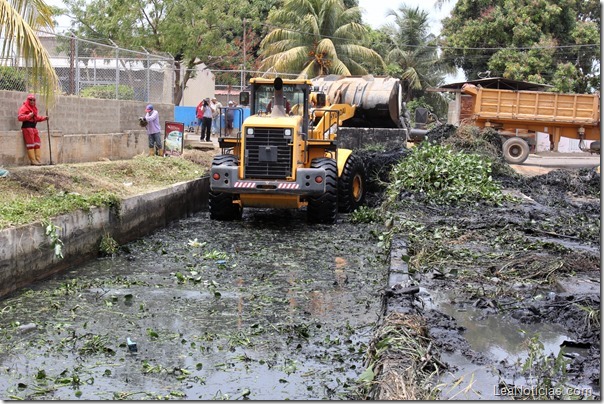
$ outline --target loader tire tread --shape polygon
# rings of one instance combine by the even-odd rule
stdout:
[[[233,203],[234,195],[229,193],[215,192],[210,191],[208,203],[211,220],[228,221],[239,220],[242,216],[242,208],[238,205]],[[212,162],[212,166],[226,165],[227,166],[238,166],[238,160],[235,156],[226,154],[225,154],[215,156]]]
[[[366,175],[364,165],[359,156],[351,154],[347,160],[340,178],[338,182],[338,197],[339,211],[343,213],[349,213],[355,210],[364,203],[366,194]]]
[[[338,188],[337,165],[335,160],[330,158],[317,158],[312,160],[311,164],[311,168],[322,168],[326,171],[325,180],[325,193],[317,196],[313,196],[309,198],[307,210],[307,220],[312,223],[334,224],[337,220],[338,206]]]

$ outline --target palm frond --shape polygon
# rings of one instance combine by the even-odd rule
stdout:
[[[348,67],[341,61],[337,59],[333,61],[329,69],[329,74],[345,75],[347,76],[351,75],[351,73]]]
[[[367,33],[366,27],[359,23],[360,19],[360,9],[356,7],[346,8],[341,0],[285,0],[282,7],[271,15],[271,23],[279,22],[283,26],[274,29],[264,38],[261,44],[261,54],[264,58],[262,66],[271,67],[271,62],[283,68],[286,62],[289,70],[297,68],[310,76],[315,73],[325,69],[341,71],[349,71],[354,62],[354,70],[364,58],[368,58],[383,66],[383,60],[374,52],[357,44],[362,42]],[[299,52],[289,53],[291,49],[305,49]],[[291,28],[294,33],[286,34],[287,28]],[[292,54],[298,55],[293,58]]]
[[[361,60],[370,62],[382,67],[386,67],[382,58],[378,53],[373,50],[360,45],[354,44],[347,44],[339,47],[339,53],[346,55],[349,59],[356,60]]]
[[[34,0],[33,2],[0,0],[0,34],[5,38],[0,57],[9,58],[15,54],[18,59],[22,58],[29,69],[30,92],[40,92],[48,109],[54,107],[55,94],[58,89],[58,77],[50,62],[49,56],[36,35],[35,30],[39,28],[52,28],[51,12],[49,8],[39,0]]]

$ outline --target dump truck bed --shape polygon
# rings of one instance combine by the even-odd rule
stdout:
[[[599,124],[599,99],[598,95],[580,94],[562,94],[546,92],[528,91],[517,91],[490,89],[476,89],[476,102],[474,106],[474,112],[478,118],[487,119],[489,118],[532,121],[539,122],[554,122],[562,124],[566,123],[574,125],[578,124],[595,125]]]
[[[585,128],[585,139],[599,139],[600,112],[599,103],[599,95],[585,94],[566,94],[532,91],[517,91],[481,88],[467,84],[462,88],[462,92],[473,95],[473,118],[480,126],[499,125],[509,128],[517,128],[552,133],[552,129],[558,128],[561,135],[573,138],[579,138],[579,128]]]

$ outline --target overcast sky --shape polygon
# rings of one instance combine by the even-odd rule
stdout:
[[[392,22],[392,17],[386,18],[386,13],[390,8],[398,12],[400,5],[404,4],[410,7],[417,7],[429,12],[430,18],[430,24],[433,26],[432,33],[437,34],[441,31],[441,26],[440,22],[442,18],[449,16],[457,0],[449,0],[440,10],[435,7],[436,0],[359,0],[359,5],[363,10],[363,21],[376,29],[380,27],[388,22]],[[463,81],[465,77],[462,71],[459,69],[457,74],[447,76],[446,81],[447,83]]]
[[[386,18],[385,16],[388,10],[392,9],[398,12],[399,7],[403,4],[413,8],[417,7],[429,12],[430,18],[430,22],[433,27],[432,32],[436,34],[441,30],[440,20],[449,15],[457,0],[449,0],[440,10],[435,7],[436,0],[359,0],[359,5],[363,10],[363,21],[367,23],[376,29],[388,22],[392,22],[392,17]]]

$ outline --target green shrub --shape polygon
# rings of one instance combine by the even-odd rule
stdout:
[[[80,93],[81,97],[89,98],[108,99],[115,99],[116,93],[115,95],[116,90],[115,85],[101,85],[97,86],[93,86],[82,89]],[[118,85],[118,99],[123,100],[134,100],[134,92],[133,88],[125,85]]]
[[[120,247],[117,241],[110,235],[110,234],[106,233],[102,236],[99,248],[100,253],[102,254],[111,256],[117,253]]]
[[[409,191],[434,204],[450,204],[458,202],[470,202],[483,201],[498,204],[504,199],[499,187],[493,180],[491,176],[491,162],[487,159],[478,155],[455,152],[450,147],[435,144],[428,142],[423,142],[420,146],[413,149],[409,155],[394,167],[391,173],[391,182],[387,190],[387,197],[390,202],[396,201],[402,191]]]
[[[26,92],[26,76],[24,71],[16,69],[12,67],[0,66],[0,90],[6,90],[19,91]]]

